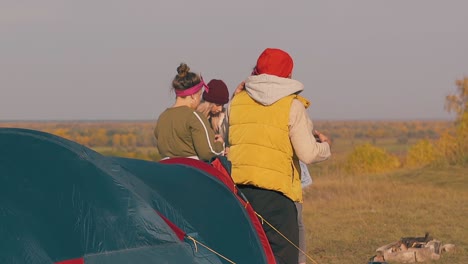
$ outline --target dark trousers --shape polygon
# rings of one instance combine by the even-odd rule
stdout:
[[[291,241],[293,245],[272,228],[267,224],[263,222],[263,228],[271,246],[273,252],[279,264],[298,264],[298,249],[294,246],[299,244],[299,234],[297,216],[297,211],[294,202],[279,192],[257,188],[252,186],[242,185],[238,186],[242,193],[244,194],[255,211],[278,230]]]

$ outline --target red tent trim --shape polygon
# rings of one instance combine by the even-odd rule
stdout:
[[[78,259],[73,259],[61,261],[59,262],[55,262],[55,264],[84,264],[85,262],[84,263],[84,258],[76,258]]]
[[[227,174],[225,170],[221,171],[215,168],[209,164],[202,161],[190,158],[171,158],[160,161],[160,163],[169,164],[179,164],[191,166],[202,170],[215,177],[221,181],[233,192],[244,207],[245,207],[254,227],[256,230],[264,250],[265,256],[266,254],[268,264],[277,264],[267,237],[260,222],[253,209],[251,205],[244,200],[238,193],[236,186],[231,177]]]
[[[179,239],[179,240],[183,241],[185,236],[186,236],[186,233],[181,229],[173,223],[163,215],[159,212],[156,211],[157,213],[168,225],[175,233]]]

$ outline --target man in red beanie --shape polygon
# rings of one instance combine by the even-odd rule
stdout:
[[[216,135],[222,138],[226,141],[225,137],[226,135],[226,124],[224,121],[225,116],[224,109],[224,105],[229,102],[229,93],[227,85],[221,80],[213,79],[207,85],[208,89],[203,92],[202,99],[203,99],[200,104],[197,108],[197,111],[205,115],[209,121]]]
[[[267,48],[259,57],[254,71],[256,75],[263,74],[267,74],[285,78],[290,78],[292,73],[293,67],[293,61],[289,54],[283,51],[283,50],[271,48]]]
[[[236,184],[252,205],[255,211],[275,228],[265,224],[263,226],[273,251],[279,263],[298,264],[298,251],[296,247],[299,239],[297,213],[295,202],[302,203],[301,173],[299,161],[308,164],[325,160],[330,157],[330,140],[323,134],[316,132],[321,142],[317,142],[313,134],[313,125],[306,111],[309,103],[306,99],[298,95],[303,89],[302,83],[292,79],[293,61],[290,55],[284,51],[279,49],[267,48],[259,57],[252,75],[245,80],[245,88],[235,95],[231,102],[228,113],[229,125],[229,141],[230,149],[228,157],[232,163],[232,176]],[[286,236],[294,245],[282,237],[279,233]]]

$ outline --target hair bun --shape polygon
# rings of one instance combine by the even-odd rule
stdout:
[[[177,72],[178,72],[178,76],[182,78],[185,77],[190,70],[190,69],[187,64],[183,63],[181,63],[179,67],[178,65]]]

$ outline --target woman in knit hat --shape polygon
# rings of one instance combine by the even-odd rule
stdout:
[[[186,64],[182,63],[177,69],[178,74],[173,79],[172,86],[176,95],[176,101],[171,107],[167,109],[159,116],[154,132],[157,142],[157,147],[159,152],[163,158],[182,157],[188,157],[208,161],[214,156],[223,155],[224,151],[224,140],[220,137],[215,138],[215,134],[205,116],[196,110],[201,101],[202,95],[204,88],[208,91],[209,87],[204,82],[200,75],[190,72],[190,68]]]
[[[226,125],[224,121],[225,116],[225,112],[224,105],[229,102],[229,93],[228,88],[222,80],[214,79],[207,84],[209,90],[204,91],[200,105],[197,107],[197,111],[205,115],[205,116],[209,121],[214,132],[226,141],[225,137],[226,135]]]

